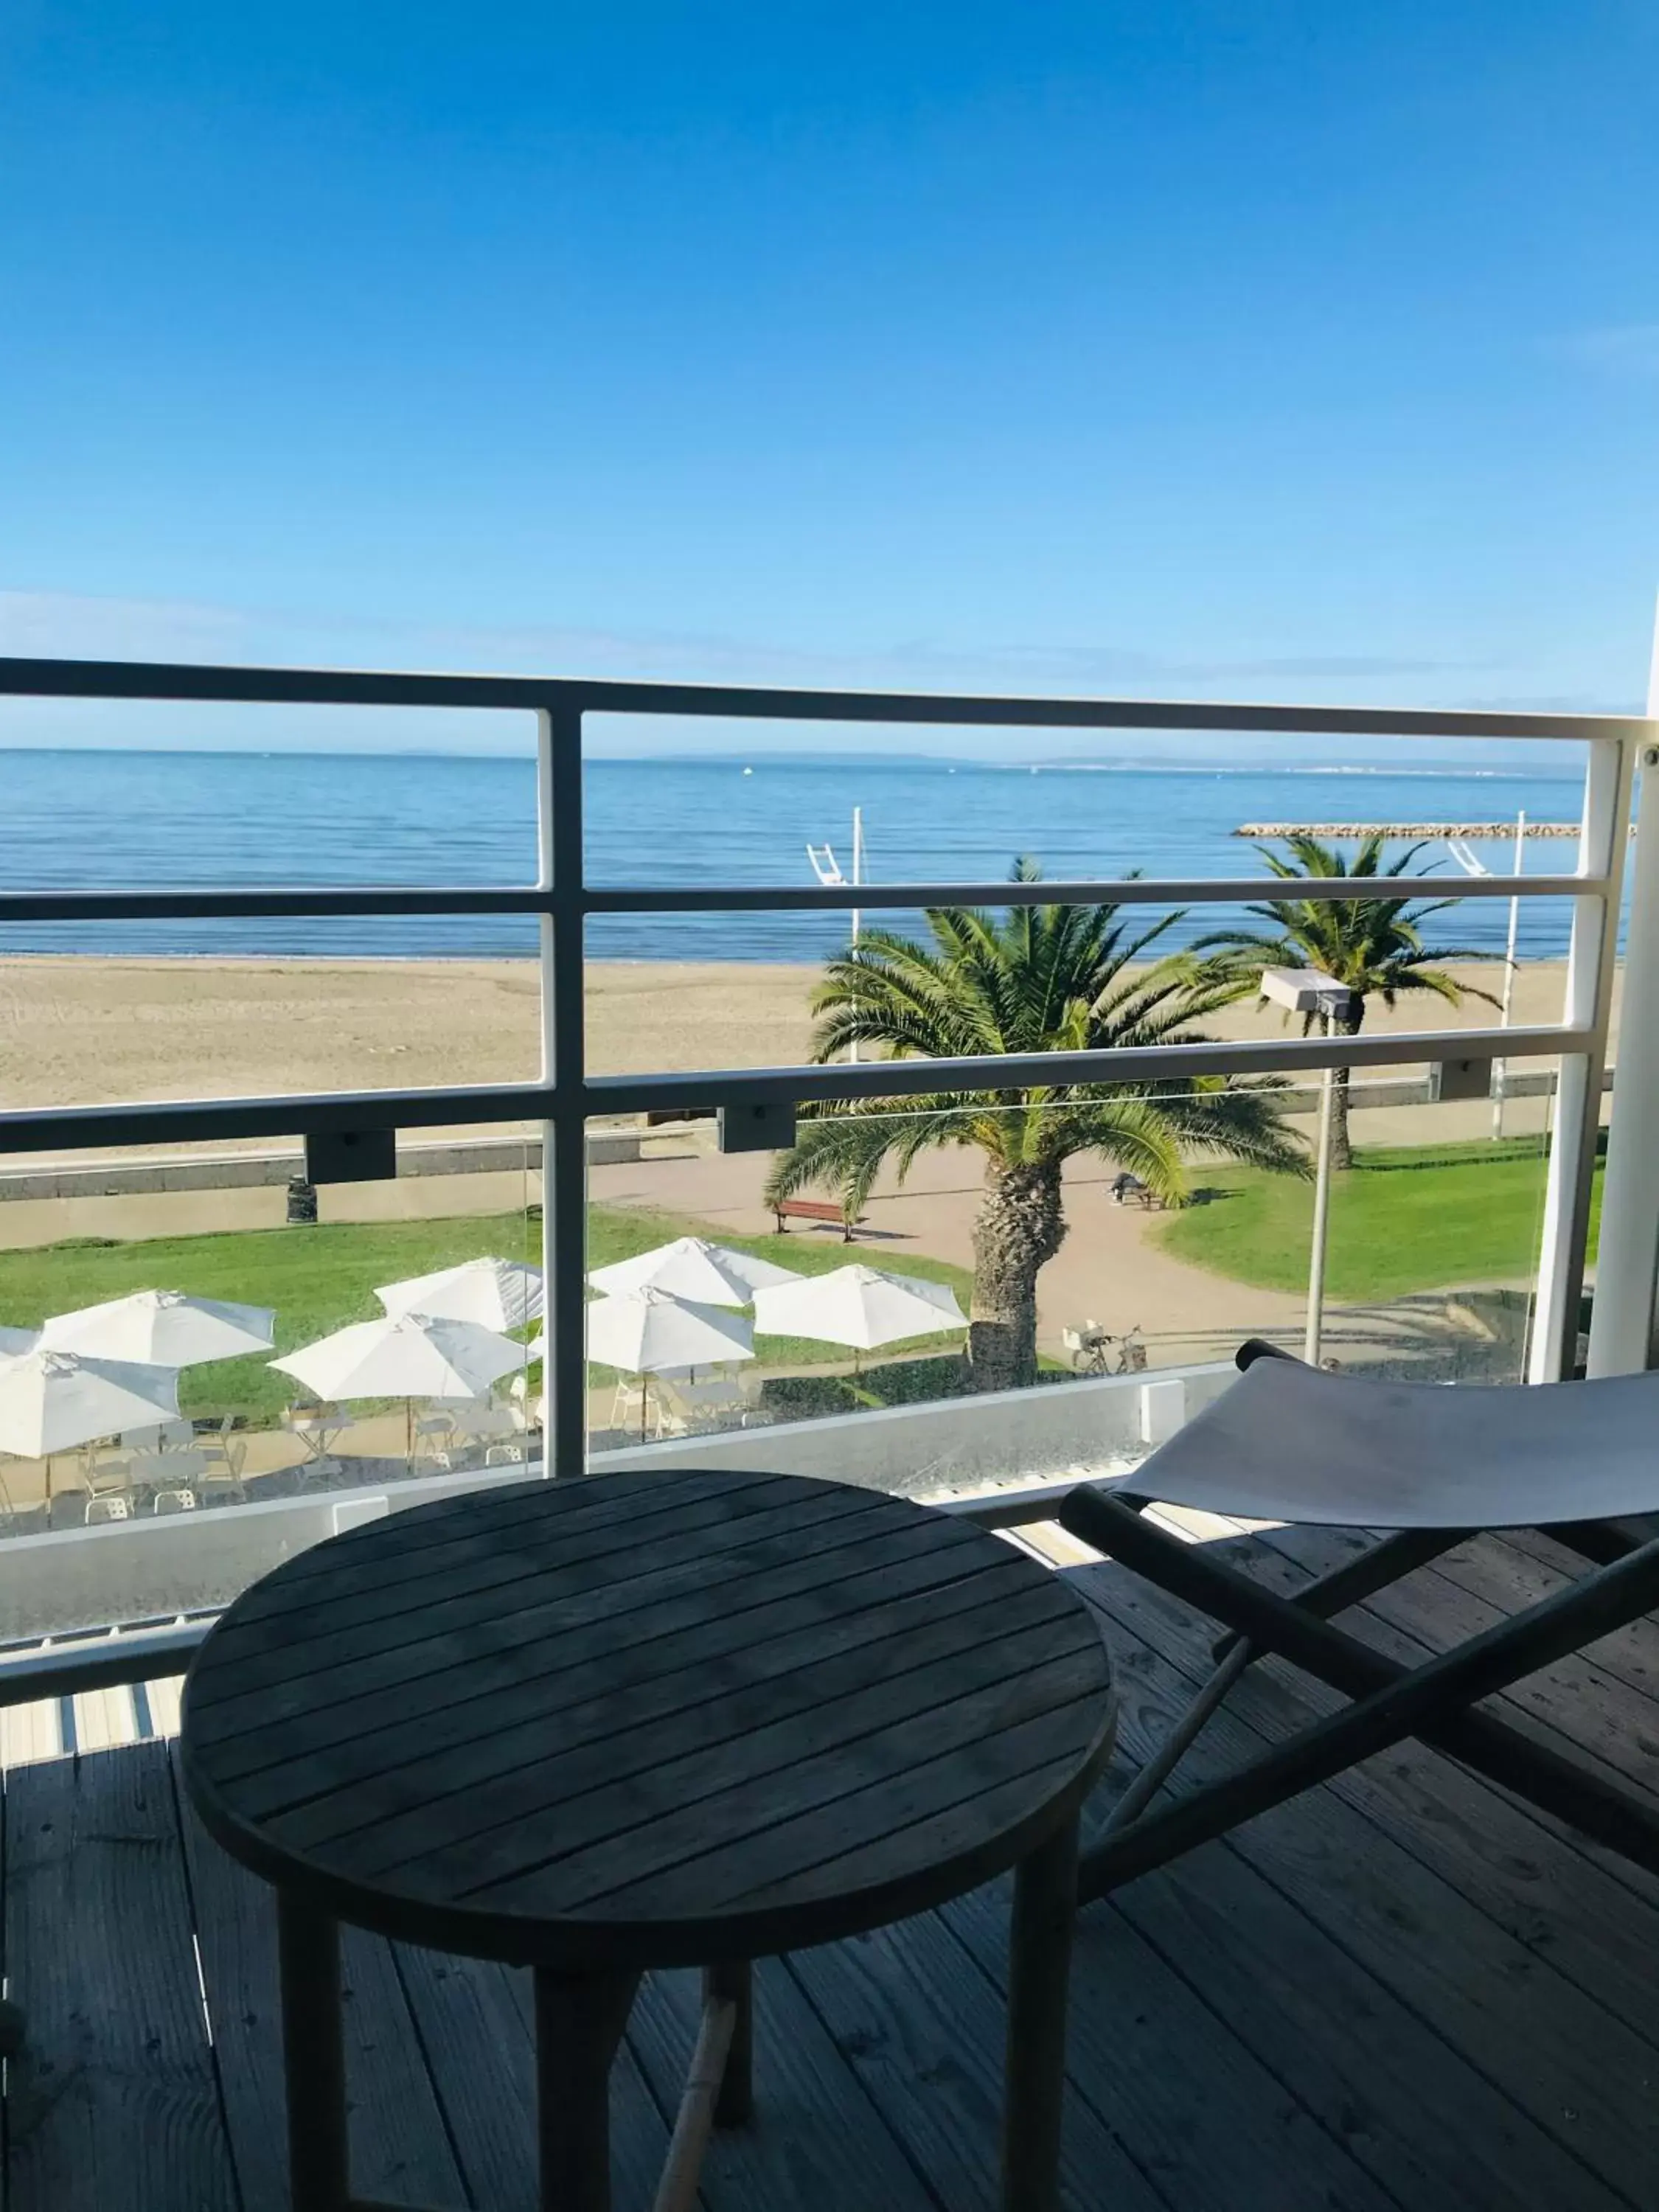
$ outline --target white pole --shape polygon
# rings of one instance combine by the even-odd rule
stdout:
[[[1520,899],[1517,895],[1510,903],[1504,971],[1501,999],[1500,1027],[1506,1029],[1510,1026],[1516,970],[1516,955]],[[1493,1140],[1503,1138],[1504,1096],[1507,1076],[1507,1061],[1499,1060],[1493,1071]],[[1514,854],[1514,871],[1518,878],[1523,868],[1526,816],[1524,811],[1518,811]]]
[[[1618,1054],[1610,1122],[1588,1370],[1591,1377],[1644,1371],[1652,1364],[1656,1274],[1659,1271],[1659,726],[1641,750],[1641,790],[1637,812]],[[1659,620],[1656,616],[1646,714],[1659,725]]]
[[[1328,1066],[1322,1077],[1304,1358],[1316,1367],[1320,1360],[1335,1091],[1334,1071]],[[1323,1018],[1326,1036],[1333,1034],[1334,1018],[1328,1012]]]

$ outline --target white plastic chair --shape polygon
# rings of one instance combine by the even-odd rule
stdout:
[[[243,1474],[245,1455],[240,1451],[234,1457],[214,1437],[202,1450],[204,1464],[196,1480],[204,1500],[215,1492],[234,1504],[246,1502],[248,1495]]]
[[[1061,1340],[1073,1369],[1105,1371],[1110,1335],[1091,1317],[1079,1326],[1062,1326]]]
[[[82,1471],[87,1497],[84,1518],[89,1526],[96,1520],[125,1520],[131,1516],[135,1476],[133,1461],[125,1455],[110,1455],[100,1461],[89,1456]],[[94,1506],[104,1509],[94,1513]]]
[[[610,1420],[610,1426],[638,1435],[648,1424],[652,1410],[652,1395],[644,1379],[624,1379],[618,1382],[614,1393]]]
[[[247,1449],[246,1437],[234,1432],[235,1415],[228,1413],[216,1429],[198,1438],[197,1447],[203,1458],[204,1479],[211,1482],[229,1484],[241,1489]]]

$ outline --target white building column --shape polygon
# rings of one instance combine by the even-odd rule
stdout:
[[[1563,1380],[1574,1373],[1579,1334],[1580,1304],[1589,1232],[1616,954],[1623,866],[1627,850],[1635,749],[1625,738],[1594,738],[1589,744],[1577,873],[1600,881],[1601,890],[1575,898],[1567,963],[1564,1019],[1568,1029],[1590,1034],[1587,1049],[1564,1054],[1560,1061],[1545,1188],[1541,1242],[1526,1379],[1537,1384]]]
[[[1637,832],[1631,860],[1632,888],[1615,1076],[1608,1139],[1588,1370],[1591,1377],[1642,1371],[1651,1364],[1659,1271],[1659,621],[1656,617],[1646,713],[1656,725],[1652,741],[1643,746]]]

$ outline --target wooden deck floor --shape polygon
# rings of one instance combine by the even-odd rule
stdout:
[[[1486,2207],[1589,2212],[1659,2205],[1659,1885],[1580,1844],[1438,1758],[1408,1746],[1081,1916],[1072,2026],[1067,2185],[1077,2212],[1483,2212]],[[168,1742],[161,1737],[12,1767],[3,1795],[4,1971],[32,2019],[28,2055],[10,2069],[4,2102],[5,2212],[276,2212],[286,2206],[271,1922],[264,1893],[203,1838],[180,1806]],[[764,1965],[758,1976],[757,2124],[716,2143],[705,2180],[705,2212],[988,2212],[994,2205],[1005,1902],[993,1891],[869,1938]],[[533,2203],[526,1989],[514,1973],[351,1936],[347,1947],[356,2186],[366,2196],[437,2205],[527,2208]],[[1659,1784],[1659,1626],[1643,1625],[1533,1680],[1513,1701],[1530,1723],[1647,1789]],[[1458,1638],[1557,1582],[1566,1558],[1530,1536],[1470,1547],[1350,1620],[1383,1647],[1407,1656]],[[1119,1666],[1127,1759],[1142,1757],[1206,1662],[1207,1629],[1109,1565],[1071,1570],[1103,1614]],[[645,2207],[690,2039],[696,1991],[685,1977],[663,1976],[644,1991],[614,2081],[620,2212]],[[1195,1755],[1212,1771],[1327,1702],[1276,1666],[1252,1675]],[[1291,1588],[1344,1540],[1283,1531],[1242,1547],[1266,1580]]]

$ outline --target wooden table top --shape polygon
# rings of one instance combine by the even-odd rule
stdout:
[[[807,1946],[901,1917],[972,1887],[1017,1862],[1082,1802],[1109,1753],[1114,1713],[1108,1658],[1091,1614],[1059,1576],[971,1523],[866,1489],[769,1474],[697,1471],[527,1481],[404,1510],[309,1548],[243,1594],[212,1631],[191,1668],[184,1698],[183,1771],[205,1825],[233,1856],[326,1911],[392,1936],[469,1954],[575,1969],[693,1964]]]

